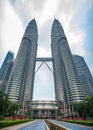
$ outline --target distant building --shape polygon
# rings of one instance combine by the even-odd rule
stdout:
[[[51,44],[52,54],[53,62],[54,74],[54,78],[55,90],[56,100],[62,103],[62,101],[64,105],[67,105],[74,102],[78,102],[83,101],[84,97],[83,92],[80,86],[80,81],[78,75],[73,59],[68,43],[68,42],[63,29],[61,25],[58,20],[55,19],[52,26],[51,37]]]
[[[8,83],[9,79],[12,69],[14,61],[13,62],[14,57],[14,53],[11,51],[10,50],[7,54],[3,63],[0,70],[0,91],[6,92],[4,91],[6,91],[6,87]]]
[[[14,58],[14,53],[11,51],[10,50],[7,54],[3,63],[0,70],[0,81],[2,78],[2,76],[5,70],[7,63],[9,60]]]
[[[78,71],[78,74],[80,78],[80,82],[85,96],[93,96],[93,78],[91,73],[83,57],[78,55],[73,55],[73,57],[76,67]]]
[[[13,59],[9,59],[7,63],[6,62],[6,66],[4,72],[3,72],[1,81],[0,86],[0,91],[6,92],[6,88],[9,81],[9,78],[13,67],[14,61]]]
[[[33,92],[34,75],[35,71],[35,65],[37,50],[37,42],[38,36],[37,31],[37,27],[35,19],[33,19],[28,25],[27,27],[24,35],[21,42],[17,55],[13,68],[12,75],[11,73],[10,81],[7,87],[7,91],[8,97],[11,101],[16,102],[22,103],[24,99],[26,101],[30,100],[30,101],[32,100]]]

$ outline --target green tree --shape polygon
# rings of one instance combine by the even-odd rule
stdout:
[[[4,117],[7,111],[7,109],[9,106],[9,102],[7,94],[6,94],[1,91],[0,92],[0,112],[1,118],[5,118]]]
[[[58,111],[57,116],[59,120],[62,120],[64,116],[64,112],[60,111]]]
[[[8,111],[9,109],[9,114],[12,116],[16,116],[18,111],[20,107],[20,104],[19,104],[15,102],[10,102],[9,107]]]
[[[93,117],[93,97],[87,96],[84,101],[76,103],[71,104],[72,108],[73,106],[74,112],[76,112],[77,113],[79,117],[83,117],[84,118],[89,117]]]
[[[25,112],[25,114],[27,117],[28,118],[32,117],[31,116],[31,111],[29,110]]]
[[[93,97],[87,96],[84,101],[86,109],[86,116],[89,117],[93,117]]]
[[[16,116],[18,111],[20,108],[20,104],[18,103],[9,101],[8,98],[7,94],[3,93],[5,92],[0,91],[0,115],[1,119],[4,119],[5,116],[11,116],[9,115]]]

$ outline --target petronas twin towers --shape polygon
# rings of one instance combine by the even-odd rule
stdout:
[[[33,90],[34,79],[35,65],[37,50],[37,41],[38,37],[37,30],[37,26],[35,20],[32,20],[29,24],[22,39],[22,41],[20,45],[16,59],[11,76],[8,87],[8,96],[10,100],[17,102],[22,102],[24,100],[32,100]]]
[[[73,102],[82,101],[84,98],[83,92],[80,86],[80,83],[76,68],[74,63],[72,55],[69,47],[68,42],[63,29],[60,23],[57,19],[54,19],[51,32],[51,44],[52,58],[53,68],[54,80],[56,101],[60,101],[62,102],[66,105]],[[38,40],[38,34],[37,25],[35,19],[33,19],[28,25],[26,29],[25,33],[22,39],[18,52],[15,62],[10,78],[9,83],[7,87],[7,91],[9,99],[12,101],[21,103],[25,101],[31,101],[33,97],[34,78],[35,74],[35,69],[37,52]]]

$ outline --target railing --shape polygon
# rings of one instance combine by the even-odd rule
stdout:
[[[44,123],[46,130],[51,130],[48,126],[44,120]]]
[[[65,127],[55,123],[49,120],[45,120],[45,121],[48,126],[50,130],[71,130],[67,128],[65,128]]]

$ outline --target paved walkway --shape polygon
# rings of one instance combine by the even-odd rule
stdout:
[[[23,127],[22,127],[17,130],[47,130],[45,128],[44,121],[42,120],[37,120],[32,123]]]
[[[88,126],[80,125],[77,124],[64,122],[55,120],[49,120],[61,126],[65,126],[64,127],[69,129],[72,130],[93,130],[93,127]]]
[[[8,127],[1,129],[0,130],[45,130],[45,128],[43,120],[34,120],[36,121],[32,121],[30,122],[24,123],[17,125]],[[71,123],[61,122],[63,121],[49,120],[55,123],[63,126],[71,130],[93,130],[93,127],[84,126]]]

